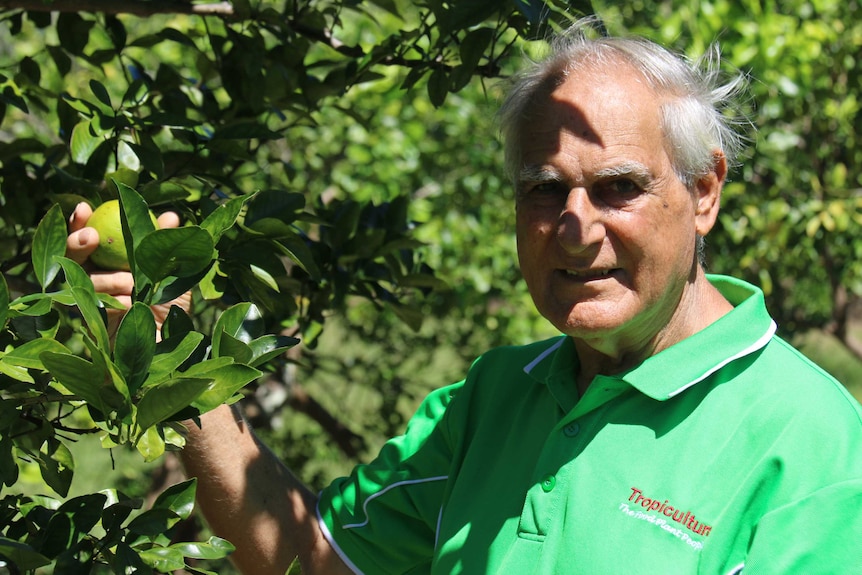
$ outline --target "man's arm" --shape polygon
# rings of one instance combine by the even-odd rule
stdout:
[[[315,510],[317,498],[258,440],[236,410],[225,405],[201,417],[201,427],[188,423],[190,434],[188,443],[181,454],[188,476],[198,478],[197,501],[213,531],[232,542],[237,549],[232,558],[243,573],[258,575],[283,575],[297,555],[305,574],[348,575],[352,573],[338,557],[320,531]]]

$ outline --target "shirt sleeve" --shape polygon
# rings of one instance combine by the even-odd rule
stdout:
[[[821,489],[802,499],[769,512],[760,521],[756,527],[742,572],[763,575],[798,573],[809,575],[825,575],[839,573],[862,573],[862,479],[854,479]]]
[[[431,392],[408,423],[405,434],[388,441],[370,464],[357,466],[350,476],[337,479],[320,493],[317,511],[323,533],[335,550],[355,573],[382,574],[404,574],[428,572],[433,555],[438,523],[452,459],[452,444],[446,421],[447,407],[462,384],[457,384]]]

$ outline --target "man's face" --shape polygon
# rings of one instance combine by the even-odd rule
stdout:
[[[523,166],[518,183],[517,224],[518,251],[521,269],[538,310],[558,329],[612,356],[643,350],[677,320],[683,291],[696,270],[696,234],[705,234],[714,220],[697,215],[699,193],[689,191],[674,173],[662,136],[659,109],[660,99],[637,72],[622,64],[604,72],[589,68],[575,71],[544,100],[536,101],[536,113],[524,122],[521,144]]]

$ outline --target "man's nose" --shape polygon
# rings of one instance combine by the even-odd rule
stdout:
[[[585,188],[573,188],[569,193],[559,219],[557,234],[558,240],[564,249],[572,253],[578,253],[591,246],[602,243],[605,235],[605,230],[603,218],[603,210],[598,206]]]

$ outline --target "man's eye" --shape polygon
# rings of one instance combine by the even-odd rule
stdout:
[[[630,179],[621,178],[603,183],[599,185],[599,189],[602,196],[607,201],[612,203],[631,199],[640,194],[642,190],[640,186]]]

